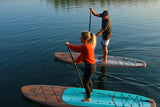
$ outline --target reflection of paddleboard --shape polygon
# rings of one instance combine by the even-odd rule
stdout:
[[[156,107],[156,103],[152,99],[145,97],[133,94],[120,92],[113,91],[101,90],[93,89],[93,91],[91,95],[91,102],[84,102],[86,103],[81,102],[81,99],[84,99],[85,94],[82,94],[83,91],[84,93],[84,88],[77,88],[60,86],[46,85],[28,85],[30,86],[25,86],[21,88],[21,90],[24,96],[34,101],[39,103],[48,105],[52,106],[69,107],[86,106],[95,107],[136,107]]]
[[[111,67],[146,67],[146,63],[144,61],[131,58],[121,57],[116,56],[112,56],[108,55],[107,59],[107,63],[99,63],[99,61],[103,60],[101,59],[103,58],[99,59],[100,54],[95,54],[96,63],[98,66]],[[55,52],[55,57],[59,60],[70,63],[74,62],[72,60],[69,52],[57,52],[56,54]],[[78,53],[72,52],[72,54],[75,60],[80,54],[81,53]],[[82,62],[81,64],[83,64]]]

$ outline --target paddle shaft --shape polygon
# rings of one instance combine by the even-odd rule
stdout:
[[[84,88],[84,87],[80,74],[77,66],[72,55],[71,50],[67,44],[67,47],[69,51],[71,57],[75,68],[79,77],[81,84],[82,88]]]
[[[91,10],[90,12],[89,23],[89,31],[90,33],[91,21]]]

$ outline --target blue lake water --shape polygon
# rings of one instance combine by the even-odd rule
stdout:
[[[93,77],[94,88],[98,89],[119,91],[142,95],[154,99],[159,107],[160,105],[160,51],[160,0],[87,0],[1,0],[0,3],[0,86],[1,84],[0,95],[1,107],[9,107],[13,106],[18,107],[42,107],[42,105],[29,101],[23,97],[20,88],[25,85],[39,84],[54,85],[77,87],[82,87],[73,65],[61,62],[55,59],[54,54],[56,52],[68,52],[64,42],[68,41],[73,44],[81,45],[80,38],[80,32],[89,30],[89,7],[93,7],[96,12],[100,13],[104,10],[108,10],[112,21],[112,31],[113,31],[109,46],[109,55],[121,56],[134,58],[143,60],[147,62],[147,68],[106,68],[98,67]],[[91,32],[96,33],[101,29],[101,19],[92,15],[91,18]],[[101,36],[99,36],[97,46],[94,53],[102,54],[102,49],[100,44]],[[84,67],[79,67],[79,69],[82,77],[83,75]]]

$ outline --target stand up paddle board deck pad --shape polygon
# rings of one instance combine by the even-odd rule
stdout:
[[[28,85],[30,86],[25,86],[21,88],[21,90],[24,96],[34,101],[39,103],[57,107],[57,106],[64,107],[78,107],[82,106],[95,107],[156,107],[156,103],[151,99],[146,97],[133,94],[126,93],[113,91],[101,90],[93,89],[93,91],[91,95],[91,102],[85,102],[85,103],[81,101],[86,95],[82,93],[85,91],[84,88],[77,88],[60,86],[46,85]]]
[[[100,54],[95,54],[96,63],[98,66],[111,67],[146,67],[146,63],[144,61],[131,58],[121,57],[116,56],[112,56],[108,55],[107,58],[107,63],[100,63],[98,62],[104,59],[102,57],[101,59],[99,58]],[[59,52],[55,53],[55,56],[58,60],[63,61],[69,63],[73,63],[73,62],[72,60],[69,52]],[[72,54],[74,59],[75,59],[81,54],[79,53],[73,52]],[[85,63],[81,63],[79,64],[83,64]]]

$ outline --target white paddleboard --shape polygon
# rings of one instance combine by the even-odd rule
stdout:
[[[95,57],[97,66],[110,67],[131,67],[129,68],[138,67],[146,67],[146,62],[141,60],[130,58],[124,57],[114,56],[108,55],[107,58],[107,63],[99,63],[102,59],[101,57],[101,59],[98,57],[102,55],[99,54],[95,54]],[[73,63],[73,61],[72,60],[69,52],[58,52],[54,54],[57,59],[61,61],[63,61],[69,63]],[[81,53],[72,52],[73,58],[76,59],[80,54]],[[79,64],[83,64],[85,63],[81,63]]]

